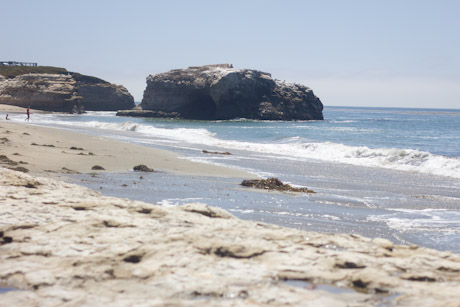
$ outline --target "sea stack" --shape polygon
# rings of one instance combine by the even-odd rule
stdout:
[[[312,90],[304,85],[285,83],[272,78],[271,74],[257,70],[245,69],[236,69],[230,64],[217,64],[173,70],[163,73],[147,76],[147,87],[144,94],[141,106],[143,111],[150,110],[158,112],[175,113],[186,119],[212,120],[242,118],[268,120],[323,120],[322,112],[323,106],[319,98],[315,96]],[[142,110],[138,113],[141,117]]]
[[[122,109],[130,109],[134,107],[134,99],[124,86],[113,84],[98,78],[68,71],[62,68],[43,66],[28,67],[20,66],[0,66],[0,103],[24,107],[30,106],[31,108],[43,110],[63,112],[72,112],[84,110],[103,111],[116,111]]]

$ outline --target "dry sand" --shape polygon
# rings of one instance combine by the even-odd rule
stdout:
[[[0,111],[1,119],[4,119],[6,115],[6,114],[15,113],[23,113],[25,116],[26,112],[26,108],[21,107],[17,106],[4,104],[0,104]],[[30,108],[31,113],[49,113],[49,112],[41,110],[31,109]]]
[[[246,172],[235,169],[188,161],[184,159],[179,155],[172,152],[127,143],[111,139],[52,128],[41,127],[30,124],[1,120],[0,125],[0,155],[5,155],[11,160],[19,164],[13,167],[21,166],[29,170],[31,174],[38,174],[42,176],[46,173],[50,174],[69,173],[74,172],[85,173],[98,172],[91,167],[99,165],[109,172],[123,172],[132,171],[135,165],[143,164],[156,170],[191,175],[246,178],[256,177]]]

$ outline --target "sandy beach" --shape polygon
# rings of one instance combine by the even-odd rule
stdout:
[[[182,158],[177,154],[168,151],[130,144],[106,138],[81,134],[63,130],[35,126],[31,124],[2,120],[0,124],[0,137],[1,149],[0,154],[4,155],[21,166],[29,170],[31,174],[37,175],[70,173],[74,172],[85,173],[97,172],[102,170],[92,170],[93,166],[101,166],[106,172],[125,172],[132,171],[134,166],[142,164],[159,171],[170,172],[191,175],[248,178],[254,177],[254,175],[235,169],[188,161]]]
[[[20,113],[25,115],[26,113],[26,108],[21,107],[13,105],[1,104],[0,105],[0,114],[2,115],[0,119],[5,119],[5,115],[7,114],[14,113]],[[31,113],[48,113],[45,111],[34,109],[30,109]]]

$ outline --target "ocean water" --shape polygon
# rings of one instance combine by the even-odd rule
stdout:
[[[114,112],[89,112],[83,115],[45,114],[33,114],[30,124],[58,127],[91,134],[101,135],[131,142],[170,150],[183,154],[186,159],[244,169],[263,177],[274,176],[294,185],[307,186],[319,193],[306,196],[254,192],[238,188],[238,183],[230,180],[219,182],[195,178],[165,179],[153,197],[149,180],[137,184],[135,189],[120,189],[119,180],[134,181],[133,173],[121,177],[106,175],[101,180],[78,177],[85,184],[109,194],[154,202],[164,205],[169,203],[180,204],[195,199],[225,208],[239,217],[266,221],[286,226],[315,231],[355,233],[370,236],[383,236],[399,243],[416,244],[460,253],[460,110],[380,108],[326,107],[324,111],[325,121],[258,121],[242,119],[227,121],[196,121],[116,117]],[[171,182],[194,182],[191,188],[182,188],[172,193]],[[203,149],[211,151],[228,151],[233,155],[225,156],[202,154]],[[21,115],[12,115],[11,119],[22,119]],[[113,183],[111,189],[103,180]],[[219,192],[229,196],[219,198]]]

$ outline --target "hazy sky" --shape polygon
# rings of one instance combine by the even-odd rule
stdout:
[[[69,70],[96,76],[127,87],[137,102],[141,100],[146,85],[145,80],[148,75],[190,66],[220,63],[233,63],[236,68],[250,68],[270,72],[274,78],[304,84],[312,88],[325,105],[419,107],[460,108],[460,1],[434,0],[430,1],[392,0],[283,1],[259,0],[206,1],[178,0],[149,1],[85,0],[74,1],[56,0],[0,0],[0,60],[32,61],[44,65],[64,67]]]

